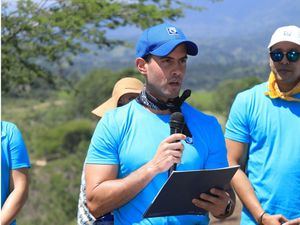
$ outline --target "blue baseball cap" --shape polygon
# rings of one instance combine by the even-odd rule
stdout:
[[[197,45],[193,42],[188,40],[182,31],[178,28],[172,25],[165,23],[148,28],[144,31],[141,36],[136,46],[136,57],[144,57],[150,54],[157,56],[166,56],[170,53],[180,44],[185,43],[187,50],[187,54],[194,56],[198,54],[198,49]]]

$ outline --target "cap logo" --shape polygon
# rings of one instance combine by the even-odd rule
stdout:
[[[284,31],[283,35],[286,36],[291,36],[293,34],[291,32],[285,31]]]
[[[168,27],[167,30],[169,35],[177,35],[178,33],[175,27]]]

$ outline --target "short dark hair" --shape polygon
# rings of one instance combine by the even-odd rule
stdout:
[[[144,57],[142,57],[147,63],[150,62],[150,61],[152,57],[152,55],[150,54],[145,55]]]

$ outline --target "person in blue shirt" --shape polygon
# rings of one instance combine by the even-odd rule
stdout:
[[[206,225],[210,222],[208,215],[185,215],[148,218],[143,218],[143,214],[167,179],[169,168],[176,163],[178,170],[190,170],[219,168],[228,166],[225,143],[221,128],[215,117],[206,115],[183,101],[190,94],[186,92],[179,98],[179,94],[186,71],[187,55],[197,55],[199,47],[193,42],[189,41],[180,29],[172,25],[164,23],[146,29],[142,34],[136,46],[136,68],[146,79],[145,87],[137,98],[126,105],[107,112],[98,124],[91,140],[85,163],[87,205],[90,211],[96,218],[114,210],[114,224],[150,224],[154,225],[173,224]],[[191,199],[191,204],[208,211],[217,218],[226,218],[232,213],[235,200],[233,192],[229,187],[226,191],[214,188],[210,190],[209,194],[201,194],[199,198]],[[169,121],[171,112],[181,111],[187,125],[182,134],[178,133],[170,135]]]
[[[239,170],[233,178],[232,183],[234,188],[244,205],[241,218],[241,224],[246,225],[262,224],[267,225],[279,225],[291,220],[288,224],[299,224],[296,218],[300,218],[300,140],[299,136],[300,132],[300,28],[296,26],[285,26],[277,29],[273,34],[268,47],[270,56],[269,60],[271,71],[268,81],[258,85],[237,95],[230,112],[225,133],[229,164],[234,165],[238,164],[245,151],[247,151],[246,171]]]
[[[27,199],[29,186],[28,170],[30,167],[30,163],[28,153],[20,131],[12,122],[1,121],[1,224],[3,225],[16,224],[15,218],[21,209]]]

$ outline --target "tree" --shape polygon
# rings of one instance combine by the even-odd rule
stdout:
[[[107,99],[111,97],[113,88],[116,82],[121,78],[130,76],[139,79],[143,82],[143,78],[136,70],[132,69],[125,69],[117,72],[113,72],[109,70],[101,69],[92,71],[81,79],[75,86],[75,90],[73,93],[73,99],[70,101],[72,105],[72,113],[77,117],[82,117],[86,118],[91,117],[91,110],[95,108],[99,105],[106,101]]]
[[[140,28],[144,28],[161,22],[166,19],[173,20],[183,16],[183,10],[186,8],[201,9],[201,7],[197,7],[179,0],[174,1],[168,0],[91,0],[87,1],[77,0],[42,0],[38,1],[28,0],[20,0],[16,2],[6,0],[2,4],[1,20],[2,18],[1,33],[2,37],[1,41],[2,45],[2,92],[6,93],[13,89],[15,90],[20,87],[30,87],[36,78],[41,78],[47,81],[48,84],[55,85],[58,78],[63,79],[54,68],[67,64],[72,65],[73,61],[73,57],[88,50],[87,44],[96,44],[99,48],[110,47],[124,43],[119,40],[112,40],[107,38],[106,34],[109,29],[115,29],[129,25],[134,25]]]
[[[228,114],[231,106],[237,94],[242,91],[252,87],[257,84],[262,82],[263,81],[259,78],[255,77],[244,77],[246,78],[234,79],[236,80],[229,79],[222,82],[221,82],[213,93],[214,107],[215,111],[223,114],[227,117]]]

